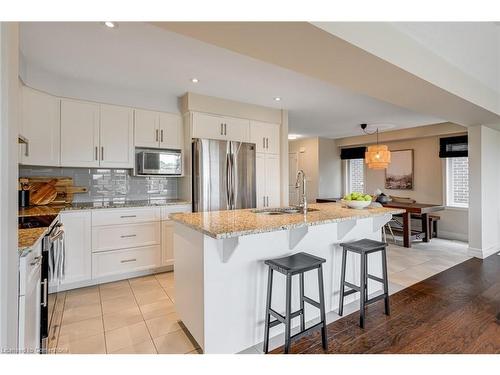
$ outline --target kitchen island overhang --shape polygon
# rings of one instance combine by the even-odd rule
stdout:
[[[267,270],[263,260],[289,255],[302,251],[327,259],[324,265],[324,279],[326,312],[337,310],[340,286],[341,249],[338,243],[366,238],[380,240],[382,228],[398,210],[381,208],[362,210],[350,210],[335,204],[310,205],[319,210],[305,214],[291,214],[272,216],[254,213],[250,210],[223,211],[172,215],[174,222],[174,243],[175,261],[174,268],[176,308],[181,320],[205,353],[235,353],[263,342],[267,277]],[[285,278],[276,273],[274,278],[272,307],[279,312],[284,312]],[[347,279],[359,285],[359,257],[350,254],[347,261]],[[305,295],[317,300],[317,274],[305,273]],[[380,254],[371,254],[368,259],[369,273],[381,276]],[[293,311],[298,309],[298,279],[293,278]],[[306,304],[306,320],[311,321],[319,316],[318,310]],[[377,293],[382,288],[378,283],[370,280],[369,294]],[[282,325],[271,328],[271,337],[283,334]],[[356,294],[346,297],[346,304],[358,298]],[[292,326],[297,327],[300,319],[293,319]]]

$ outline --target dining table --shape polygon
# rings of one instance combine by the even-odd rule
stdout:
[[[446,209],[443,205],[433,204],[402,202],[397,202],[391,201],[383,204],[383,206],[389,208],[395,208],[404,209],[405,213],[402,214],[403,220],[403,246],[407,248],[411,248],[412,240],[421,237],[423,242],[429,242],[432,236],[429,218],[429,214]],[[422,232],[411,231],[411,221],[412,215],[418,215],[422,224]]]

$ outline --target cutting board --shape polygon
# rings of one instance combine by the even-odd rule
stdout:
[[[30,198],[30,204],[35,205],[45,205],[51,203],[57,196],[57,192],[55,188],[55,184],[57,183],[57,179],[53,179],[47,182],[41,183],[35,187],[31,187]]]
[[[55,204],[59,204],[72,203],[75,193],[84,193],[88,192],[88,188],[86,187],[73,186],[73,179],[70,177],[40,177],[37,176],[33,177],[29,177],[27,178],[32,190],[39,188],[41,184],[49,182],[51,180],[57,180],[57,181],[54,187],[57,193],[57,195],[51,203]]]

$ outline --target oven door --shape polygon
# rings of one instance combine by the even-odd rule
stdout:
[[[182,175],[182,155],[180,151],[170,151],[166,150],[164,151],[144,151],[139,154],[139,174],[146,175]]]

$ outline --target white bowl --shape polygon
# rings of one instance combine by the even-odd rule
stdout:
[[[363,209],[369,206],[372,202],[373,201],[361,201],[351,200],[352,201],[343,200],[342,198],[341,202],[347,206],[352,209]]]

